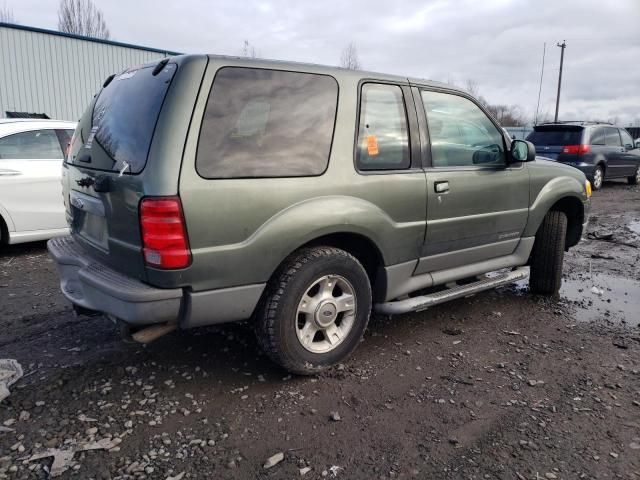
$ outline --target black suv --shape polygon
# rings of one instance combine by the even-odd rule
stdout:
[[[627,178],[630,184],[637,185],[640,180],[640,145],[636,145],[627,130],[608,123],[574,121],[570,122],[547,123],[535,126],[534,131],[527,136],[527,140],[535,144],[537,155],[573,166],[583,171],[592,184],[594,189],[601,189],[604,179]]]

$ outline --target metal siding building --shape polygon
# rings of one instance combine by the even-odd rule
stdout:
[[[44,113],[51,118],[77,121],[106,78],[111,74],[119,72],[127,67],[178,54],[173,52],[67,34],[59,32],[9,24],[0,23],[0,117],[4,117],[7,111],[18,112]]]

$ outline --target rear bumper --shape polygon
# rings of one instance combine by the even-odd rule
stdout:
[[[160,289],[149,286],[137,280],[122,274],[100,263],[88,256],[81,246],[70,236],[53,238],[48,243],[48,251],[57,264],[62,292],[69,301],[81,307],[111,315],[131,324],[140,325],[169,322],[175,322],[179,319],[183,297],[183,289]]]
[[[571,166],[578,169],[583,172],[588,179],[592,178],[595,167],[595,165],[593,164],[582,162],[564,162],[560,161],[559,163],[563,163],[563,164]]]
[[[48,249],[58,268],[61,290],[68,300],[79,307],[113,316],[131,325],[142,326],[160,323],[174,323],[186,328],[243,320],[250,317],[261,296],[266,284],[257,284],[200,292],[193,292],[183,288],[166,289],[156,288],[114,270],[91,257],[85,251],[71,236],[53,238],[48,243]]]

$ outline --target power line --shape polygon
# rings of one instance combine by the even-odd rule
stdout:
[[[535,114],[534,121],[534,125],[537,125],[538,114],[540,102],[542,86],[544,70],[545,59],[546,47],[546,41],[543,45],[543,49],[542,64],[540,80],[538,99]]]

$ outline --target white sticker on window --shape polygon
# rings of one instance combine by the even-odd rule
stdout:
[[[92,127],[91,131],[84,146],[87,149],[91,149],[92,145],[98,126],[93,126],[95,127]]]

